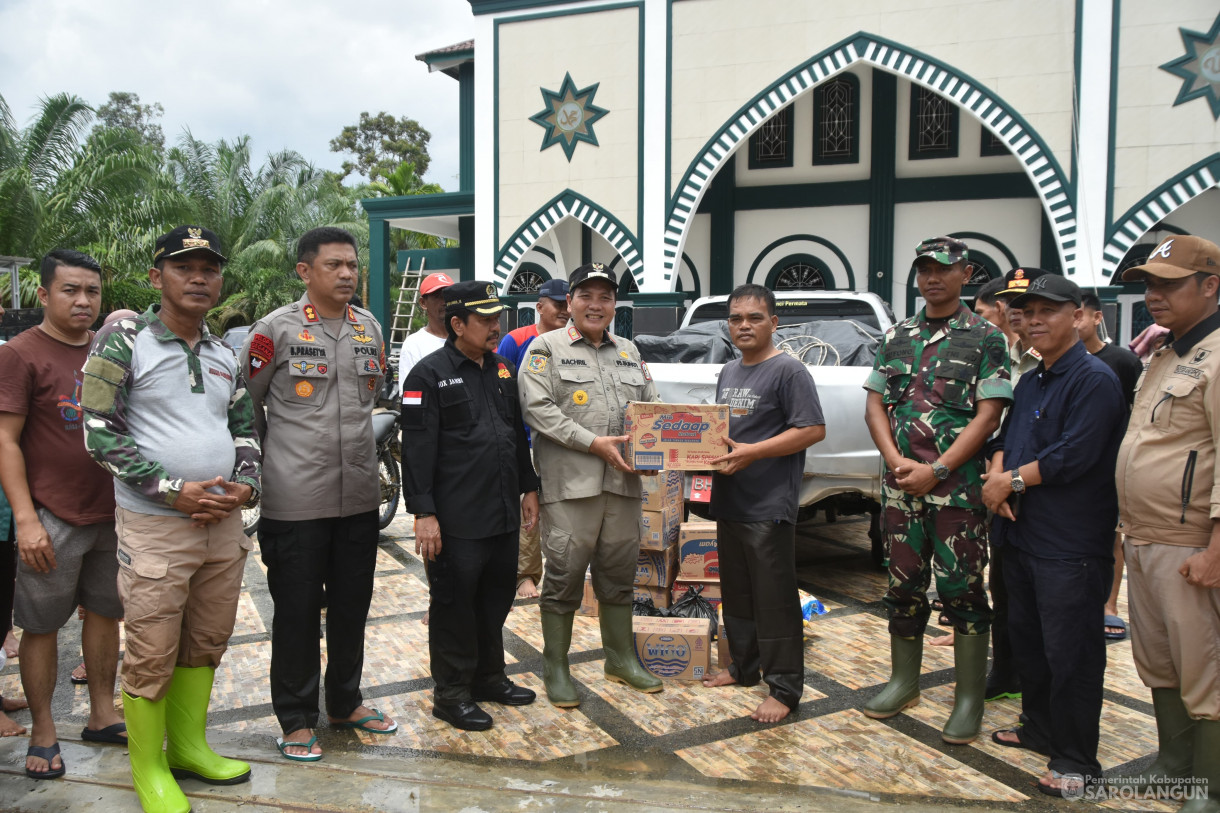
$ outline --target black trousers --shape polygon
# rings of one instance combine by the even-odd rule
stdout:
[[[994,615],[991,625],[992,671],[1004,684],[1018,675],[1013,659],[1011,637],[1009,629],[1008,591],[1004,581],[1004,566],[1002,553],[993,546],[991,555],[988,585],[990,590],[992,607]]]
[[[804,676],[802,619],[795,567],[795,525],[783,521],[739,522],[721,519],[717,521],[718,549],[722,602],[722,614],[731,657],[730,674],[743,686],[757,685],[760,675],[770,688],[770,695],[794,710],[802,697]]]
[[[360,689],[364,652],[364,633],[372,592],[378,541],[378,519],[376,510],[352,516],[298,521],[260,520],[259,543],[275,608],[272,631],[271,694],[274,711],[284,733],[317,726],[319,711],[320,646],[318,641],[324,588],[327,606],[327,666],[325,678],[325,698],[328,715],[345,719],[364,702]]]
[[[498,683],[505,678],[503,627],[514,600],[520,532],[515,531],[482,539],[469,539],[443,534],[441,552],[427,567],[430,590],[429,647],[432,675],[435,683],[434,700],[442,704],[453,704],[471,700],[471,687]]]
[[[1101,770],[1097,757],[1106,655],[1103,628],[1104,605],[1111,587],[1113,564],[1107,558],[1043,559],[1006,545],[1002,549],[1004,578],[1008,591],[1009,627],[1015,661],[1022,685],[1022,740],[1033,749],[1050,755],[1048,769],[1100,778]]]

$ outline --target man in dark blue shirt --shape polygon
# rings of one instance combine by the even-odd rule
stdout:
[[[1082,317],[1080,288],[1059,275],[1048,274],[1033,281],[1025,293],[1010,303],[1023,311],[1032,346],[1043,360],[1017,384],[1012,406],[999,435],[990,445],[991,460],[983,492],[984,503],[996,514],[991,538],[1003,560],[1012,643],[1023,691],[1022,726],[993,733],[993,740],[1002,745],[1028,748],[1051,757],[1038,789],[1050,795],[1063,795],[1101,777],[1097,754],[1106,655],[1102,619],[1113,567],[1112,548],[1117,501],[1114,473],[1128,408],[1116,374],[1087,352],[1076,331]]]

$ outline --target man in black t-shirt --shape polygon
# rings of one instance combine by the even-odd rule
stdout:
[[[1100,300],[1094,294],[1084,293],[1082,299],[1084,318],[1078,328],[1079,335],[1088,352],[1111,368],[1118,377],[1129,410],[1133,402],[1137,383],[1144,370],[1144,364],[1135,353],[1112,342],[1103,342],[1098,331],[1103,319]],[[1123,577],[1124,558],[1121,534],[1116,534],[1114,549],[1115,564],[1112,587],[1104,609],[1105,637],[1121,641],[1127,637],[1127,626],[1118,613],[1117,603]]]
[[[765,287],[751,284],[737,287],[728,299],[730,336],[743,356],[723,366],[718,383],[717,402],[730,405],[729,453],[712,461],[724,465],[714,476],[710,510],[716,519],[721,580],[723,620],[733,664],[703,681],[708,688],[736,683],[750,687],[763,678],[770,687],[770,695],[750,716],[761,723],[781,721],[798,705],[803,689],[803,642],[799,598],[795,570],[795,526],[806,448],[825,438],[824,420],[814,383],[803,363],[773,347],[772,336],[778,324],[773,293]]]

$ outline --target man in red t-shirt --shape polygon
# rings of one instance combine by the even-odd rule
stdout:
[[[20,676],[31,711],[32,728],[25,766],[28,777],[47,780],[65,774],[51,708],[58,669],[58,630],[72,617],[78,604],[85,609],[82,642],[89,678],[90,714],[81,738],[90,741],[126,743],[126,728],[113,703],[119,644],[119,619],[124,615],[117,589],[115,506],[112,478],[89,458],[83,439],[84,417],[80,405],[81,377],[101,303],[101,269],[95,259],[74,250],[54,250],[43,259],[38,295],[44,308],[44,321],[0,347],[0,458],[0,482],[11,504],[19,555],[14,604],[14,623],[23,630],[20,646]]]

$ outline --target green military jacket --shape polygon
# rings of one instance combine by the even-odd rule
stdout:
[[[598,436],[617,436],[623,433],[625,410],[629,401],[658,401],[656,388],[632,341],[607,333],[597,348],[571,324],[567,328],[540,335],[531,342],[517,379],[524,421],[532,428],[533,448],[542,485],[540,498],[543,503],[594,496],[605,492],[636,498],[641,496],[639,475],[618,471],[587,450]]]
[[[932,333],[924,310],[890,328],[879,346],[874,366],[863,386],[880,394],[890,417],[891,432],[902,456],[931,464],[944,454],[975,415],[976,401],[996,398],[1012,401],[1009,352],[1003,333],[959,303],[958,310],[943,327]],[[926,503],[982,510],[981,477],[985,470],[984,456],[981,450],[921,499]],[[883,494],[887,500],[906,501],[913,499],[898,487],[893,473],[887,470],[883,483]]]

